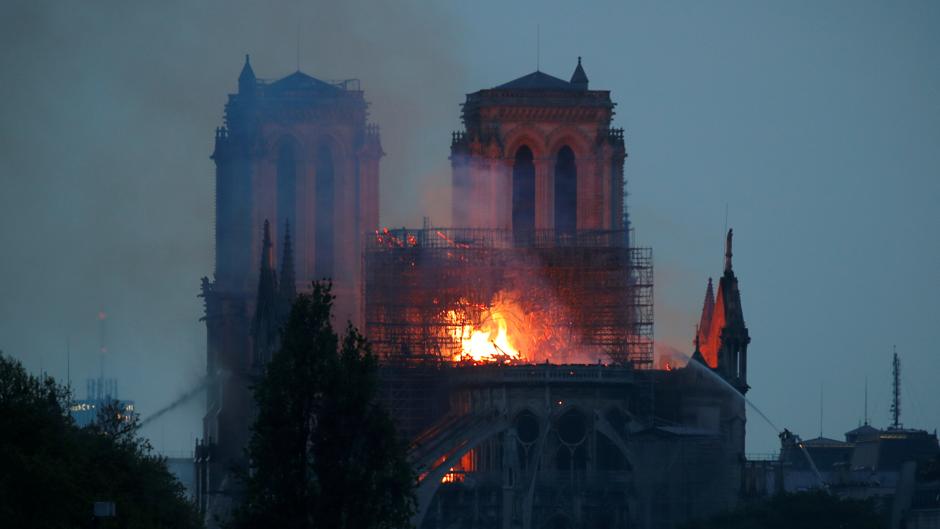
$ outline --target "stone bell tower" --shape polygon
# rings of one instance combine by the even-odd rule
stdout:
[[[453,179],[453,225],[458,228],[490,228],[511,230],[518,243],[538,232],[550,232],[559,237],[572,236],[580,230],[624,230],[624,181],[623,166],[626,155],[622,129],[611,129],[615,106],[608,90],[591,90],[580,59],[570,80],[566,81],[538,71],[490,89],[481,90],[467,95],[462,114],[465,130],[453,134],[451,152]]]
[[[208,514],[221,514],[233,493],[230,469],[243,463],[243,447],[247,441],[252,402],[249,387],[262,359],[270,357],[270,343],[258,343],[261,335],[270,335],[279,328],[283,310],[269,310],[272,285],[285,292],[305,291],[314,280],[329,278],[333,283],[335,324],[342,328],[347,320],[362,326],[362,236],[379,228],[379,160],[383,154],[377,126],[367,123],[367,103],[356,79],[329,83],[298,71],[276,81],[258,80],[246,55],[236,93],[228,95],[223,124],[215,130],[215,267],[213,279],[203,278],[202,286],[207,330],[207,372],[209,383],[203,439],[197,449],[198,504]],[[282,258],[280,279],[275,279],[274,255]]]
[[[217,129],[215,150],[212,157],[216,165],[216,265],[214,287],[218,292],[254,294],[257,279],[255,266],[262,252],[261,228],[265,220],[270,220],[272,241],[282,241],[285,226],[290,224],[294,245],[297,288],[304,289],[313,279],[332,278],[339,317],[359,323],[360,235],[378,229],[379,203],[378,195],[379,161],[383,154],[377,127],[367,123],[367,104],[356,80],[327,83],[299,71],[273,82],[258,81],[247,58],[238,81],[238,92],[229,96],[223,126]]]

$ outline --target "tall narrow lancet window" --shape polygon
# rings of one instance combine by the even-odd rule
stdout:
[[[554,180],[554,217],[556,236],[574,235],[577,227],[577,173],[574,153],[570,147],[565,146],[558,152],[555,165]]]
[[[610,213],[611,211],[610,225],[612,229],[619,225],[624,229],[627,229],[627,226],[623,225],[623,198],[625,189],[621,183],[618,173],[618,160],[611,158],[610,165]]]
[[[296,216],[297,178],[298,168],[297,151],[293,142],[287,140],[282,142],[278,150],[277,161],[277,227],[282,230],[287,222],[293,227],[297,227]]]
[[[517,244],[524,244],[532,241],[535,224],[535,169],[532,151],[526,146],[521,146],[516,153],[513,167],[512,184],[512,221],[514,238]]]
[[[316,157],[315,180],[315,259],[314,270],[317,278],[332,278],[334,274],[334,239],[335,171],[332,153],[327,144],[322,143],[317,147]]]

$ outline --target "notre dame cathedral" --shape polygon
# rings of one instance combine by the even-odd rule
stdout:
[[[382,398],[411,444],[410,456],[418,474],[416,527],[573,528],[667,528],[735,506],[742,493],[746,417],[743,398],[723,386],[745,393],[749,337],[732,262],[732,238],[728,232],[725,267],[715,295],[710,279],[700,325],[685,360],[653,361],[652,250],[632,246],[625,199],[626,145],[623,130],[612,127],[615,104],[607,90],[592,90],[580,57],[569,81],[538,71],[500,85],[468,94],[462,110],[463,130],[452,133],[452,227],[388,230],[379,225],[379,165],[383,152],[377,125],[368,123],[368,104],[357,81],[326,82],[299,71],[272,82],[257,78],[246,56],[235,93],[228,96],[222,125],[215,132],[215,268],[213,278],[203,278],[209,385],[203,435],[196,448],[197,501],[209,524],[224,516],[240,493],[233,469],[242,466],[253,414],[250,386],[278,347],[278,333],[294,297],[320,278],[333,280],[336,322],[350,321],[364,331],[381,363]]]
[[[212,382],[204,422],[204,439],[211,444],[212,465],[201,468],[200,490],[223,490],[234,487],[227,469],[231,461],[239,461],[248,436],[247,411],[251,409],[250,381],[270,354],[279,323],[297,288],[304,288],[316,279],[331,278],[336,299],[336,318],[360,324],[361,296],[362,235],[378,228],[378,193],[379,161],[383,154],[377,126],[367,123],[367,103],[355,80],[327,83],[298,71],[272,83],[257,79],[247,56],[238,80],[238,92],[230,95],[225,107],[224,124],[215,131],[215,270],[213,280],[202,279],[207,335],[207,369]],[[280,247],[279,270],[275,270],[274,246]],[[209,502],[209,494],[202,494],[202,502]]]

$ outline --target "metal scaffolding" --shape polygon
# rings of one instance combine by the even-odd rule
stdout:
[[[505,229],[415,229],[385,230],[367,239],[365,251],[365,329],[374,350],[386,364],[411,365],[439,365],[453,359],[462,346],[453,334],[466,324],[478,326],[487,304],[500,292],[512,291],[526,311],[537,315],[561,333],[575,337],[579,348],[590,351],[607,362],[643,369],[652,368],[653,294],[652,251],[648,248],[631,248],[625,231],[580,231],[566,236],[552,231],[535,231],[522,238]],[[554,351],[552,363],[573,363],[564,351]]]

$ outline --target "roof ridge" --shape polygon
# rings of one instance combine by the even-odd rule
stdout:
[[[534,90],[577,90],[570,82],[538,70],[530,73],[503,84],[497,85],[492,89],[511,89]]]

